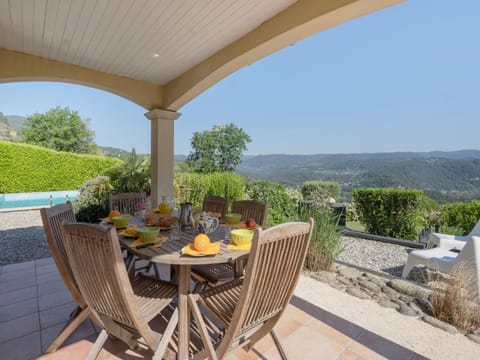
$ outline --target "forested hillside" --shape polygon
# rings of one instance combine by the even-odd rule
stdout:
[[[454,152],[396,153],[350,154],[316,155],[280,155],[246,156],[243,162],[238,168],[238,172],[253,178],[260,178],[287,184],[300,184],[308,180],[318,180],[335,181],[341,184],[343,191],[348,194],[355,187],[403,187],[421,189],[425,190],[426,194],[439,201],[446,202],[476,199],[480,199],[480,151],[472,150],[463,150]]]

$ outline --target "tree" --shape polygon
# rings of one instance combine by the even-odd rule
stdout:
[[[44,114],[36,113],[28,117],[24,126],[20,130],[20,134],[26,143],[37,145],[59,151],[73,152],[78,153],[95,153],[96,145],[93,140],[94,132],[88,128],[88,120],[82,120],[76,111],[72,111],[67,107],[63,108],[57,107]]]
[[[194,172],[201,173],[207,173],[233,171],[237,165],[241,162],[242,153],[247,149],[246,144],[251,141],[250,136],[242,129],[233,124],[226,125],[215,125],[211,130],[207,130],[201,133],[195,132],[191,140],[191,145],[193,150],[188,156],[186,161],[188,165]]]

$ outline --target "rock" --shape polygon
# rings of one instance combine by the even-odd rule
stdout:
[[[406,304],[418,314],[416,315],[422,315],[423,313],[423,311],[415,301],[411,301]]]
[[[413,283],[407,281],[396,279],[392,279],[387,282],[388,286],[401,293],[412,297],[416,297],[423,298],[427,299],[431,291],[417,285]]]
[[[394,298],[398,298],[400,294],[396,291],[388,286],[385,285],[381,287],[382,292]]]
[[[370,280],[371,282],[375,284],[379,287],[381,287],[386,284],[386,280],[374,275],[370,274],[366,274],[366,278]]]
[[[401,301],[396,302],[399,306],[400,307],[396,310],[402,314],[409,316],[417,316],[418,314],[417,312],[405,303]]]
[[[424,313],[431,316],[432,314],[433,316],[433,306],[431,302],[429,300],[421,298],[415,298],[414,300],[421,310]]]
[[[336,282],[336,279],[337,277],[335,273],[325,271],[321,271],[311,276],[315,279],[324,282],[328,284],[332,284]]]
[[[389,299],[382,299],[378,301],[378,304],[382,306],[383,307],[390,308],[394,308],[392,309],[398,310],[400,306],[396,303],[392,301]]]
[[[480,335],[475,335],[477,334],[469,333],[471,334],[467,334],[466,337],[475,342],[479,344],[480,344]]]
[[[337,279],[337,281],[341,283],[346,285],[350,285],[352,284],[350,280],[349,279],[342,276],[338,276]]]
[[[348,279],[356,279],[362,276],[362,272],[354,268],[344,267],[338,267],[338,274]]]
[[[439,320],[436,318],[428,315],[424,315],[422,318],[423,321],[431,325],[441,329],[450,333],[454,334],[458,333],[458,330],[452,325]]]
[[[346,293],[359,298],[362,299],[370,300],[371,298],[370,296],[356,287],[352,286],[346,289]]]
[[[380,287],[374,283],[370,281],[367,281],[363,279],[360,279],[358,282],[359,285],[373,292],[375,292],[377,293],[381,291]]]
[[[407,296],[402,294],[402,295],[399,296],[399,299],[404,302],[406,303],[410,302],[411,298],[412,297]]]

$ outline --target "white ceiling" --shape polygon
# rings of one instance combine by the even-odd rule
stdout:
[[[0,0],[0,47],[126,77],[163,85],[257,27],[266,20],[292,4],[294,0],[76,0]]]

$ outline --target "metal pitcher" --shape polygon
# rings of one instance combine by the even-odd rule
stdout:
[[[180,208],[179,221],[180,225],[183,229],[188,228],[192,228],[194,223],[193,214],[193,204],[189,202],[185,202],[180,204]]]

